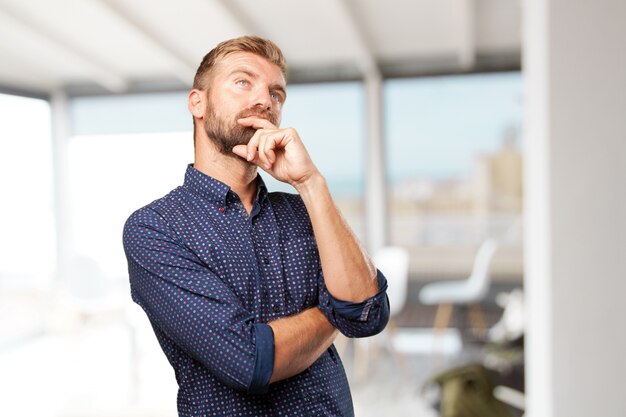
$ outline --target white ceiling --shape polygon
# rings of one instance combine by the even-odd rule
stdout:
[[[272,39],[282,48],[288,60],[290,82],[355,79],[372,72],[386,77],[520,68],[521,16],[519,0],[176,0],[0,0],[0,89],[45,94],[63,88],[71,94],[90,93],[105,93],[182,88],[189,86],[201,57],[222,40],[251,33]]]

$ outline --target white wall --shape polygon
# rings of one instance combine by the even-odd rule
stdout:
[[[527,113],[526,126],[527,144],[526,187],[526,287],[530,319],[527,344],[527,410],[530,417],[626,416],[626,237],[626,4],[623,0],[583,1],[526,0],[525,5],[525,46],[524,53]]]

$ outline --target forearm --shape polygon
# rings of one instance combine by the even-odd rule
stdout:
[[[303,371],[312,365],[332,344],[336,335],[337,331],[318,308],[312,308],[295,315],[267,323],[273,329],[275,346],[273,371],[270,383],[286,379]]]
[[[320,175],[313,176],[305,183],[298,184],[296,187],[305,204],[311,220],[320,256],[325,283],[329,291],[334,297],[347,301],[360,302],[376,294],[378,290],[375,267],[336,207],[328,189],[325,179]]]

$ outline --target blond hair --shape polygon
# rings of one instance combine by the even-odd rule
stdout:
[[[223,58],[229,54],[236,52],[249,52],[261,56],[279,67],[284,75],[286,74],[286,61],[279,47],[273,41],[256,36],[244,36],[228,40],[220,43],[203,58],[198,68],[194,78],[193,88],[198,89],[208,89],[208,84],[209,76],[213,67]]]

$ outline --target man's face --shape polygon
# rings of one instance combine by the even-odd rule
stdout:
[[[242,52],[237,52],[228,55],[218,62],[213,70],[207,91],[208,105],[204,119],[204,125],[207,135],[218,147],[223,154],[232,155],[232,148],[236,145],[247,144],[257,130],[253,128],[239,126],[237,119],[254,116],[266,119],[276,126],[280,124],[282,109],[286,96],[285,88],[286,84],[284,77],[279,67],[265,59],[252,53]]]

